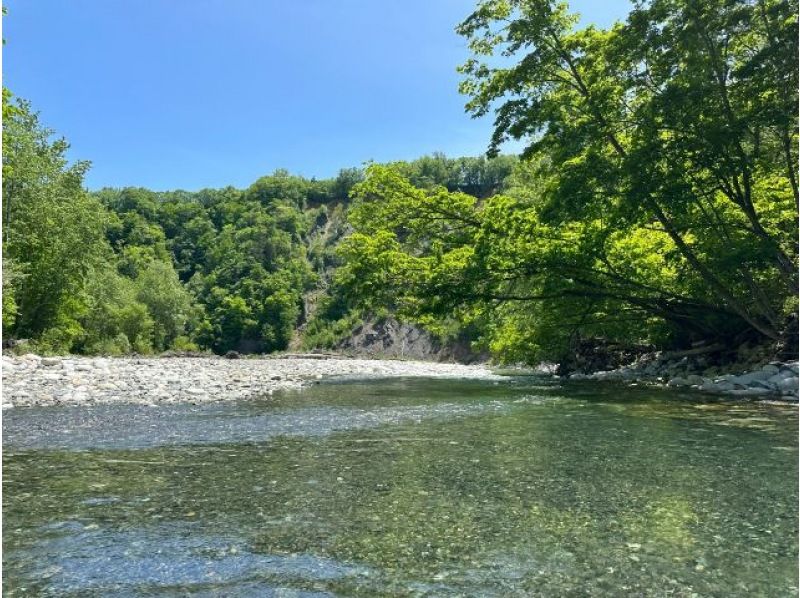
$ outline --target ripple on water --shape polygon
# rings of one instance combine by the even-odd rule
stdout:
[[[281,585],[285,583],[310,583],[368,576],[369,569],[307,554],[269,555],[252,553],[242,539],[207,536],[195,527],[172,525],[121,531],[67,521],[44,526],[42,539],[17,555],[19,561],[28,563],[28,578],[44,581],[44,593],[51,595],[65,595],[73,593],[113,593],[117,595],[133,595],[176,585],[192,595],[292,596],[303,597],[332,595],[327,593],[301,591]]]
[[[4,446],[11,449],[125,449],[161,446],[196,445],[235,442],[261,442],[283,436],[327,436],[340,431],[375,428],[380,426],[438,418],[464,417],[508,410],[511,406],[509,401],[492,400],[484,402],[385,407],[375,406],[371,408],[309,406],[286,410],[268,410],[264,413],[240,412],[235,405],[212,406],[205,411],[184,407],[152,409],[135,406],[104,406],[79,410],[71,409],[64,412],[54,408],[43,409],[31,417],[20,410],[16,415],[21,426],[10,420],[4,426]],[[529,396],[516,400],[517,404],[537,405],[553,399]]]
[[[487,384],[419,381],[321,385],[304,394],[261,403],[145,408],[113,406],[83,410],[17,410],[5,421],[4,568],[7,596],[137,596],[141,595],[264,596],[362,595],[499,596],[520,595],[797,596],[797,411],[755,403],[699,402],[689,394],[586,387],[576,396],[531,381],[496,387]]]

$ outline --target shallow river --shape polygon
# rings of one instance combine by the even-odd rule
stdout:
[[[501,383],[413,380],[330,383],[263,401],[202,405],[16,409],[4,413],[3,596],[624,596],[797,596],[798,409],[754,403],[717,402],[681,393],[584,384],[557,386],[530,376]]]

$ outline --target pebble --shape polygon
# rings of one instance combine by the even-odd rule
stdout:
[[[200,402],[267,397],[279,390],[297,390],[308,384],[330,377],[357,377],[370,376],[502,380],[485,366],[412,361],[332,358],[328,359],[246,358],[233,360],[214,357],[192,358],[168,357],[138,358],[97,358],[70,356],[62,358],[40,357],[29,354],[18,357],[3,355],[3,408],[31,406],[95,404],[121,402],[149,405],[180,402]],[[45,362],[61,364],[41,367]]]

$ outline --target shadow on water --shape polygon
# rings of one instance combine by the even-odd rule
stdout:
[[[534,377],[517,377],[503,383],[417,380],[339,382],[280,396],[271,401],[156,407],[118,406],[14,410],[4,418],[4,595],[111,596],[521,595],[790,596],[797,594],[797,409],[755,403],[709,402],[692,395],[587,384],[560,385]]]

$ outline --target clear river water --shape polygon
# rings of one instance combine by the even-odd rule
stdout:
[[[560,383],[521,375],[506,382],[427,380],[329,382],[261,401],[151,407],[130,405],[12,409],[4,414],[3,596],[224,596],[228,597],[409,596],[796,596],[798,583],[798,419],[796,407],[720,400],[672,391],[622,388],[594,383]]]

